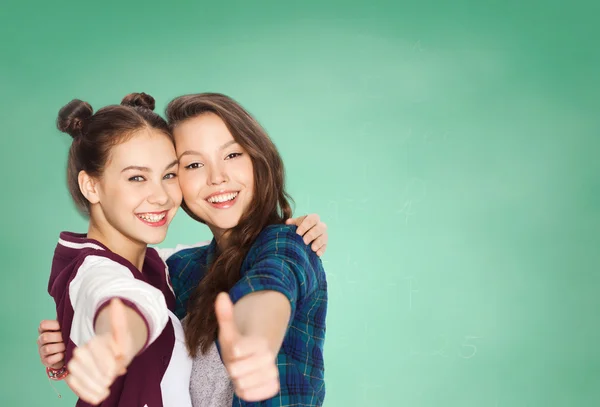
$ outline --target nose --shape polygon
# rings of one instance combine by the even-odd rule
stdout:
[[[153,184],[151,193],[148,199],[149,203],[158,205],[163,206],[168,203],[170,198],[167,192],[161,182],[157,184]]]
[[[227,181],[228,179],[224,166],[221,164],[216,164],[209,169],[209,173],[207,178],[208,184],[212,186],[215,185],[219,185]]]

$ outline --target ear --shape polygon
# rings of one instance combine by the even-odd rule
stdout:
[[[99,197],[97,180],[92,177],[82,170],[78,175],[78,181],[80,190],[84,196],[91,204],[95,204],[99,202],[100,198]]]

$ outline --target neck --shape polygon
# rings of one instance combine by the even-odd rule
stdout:
[[[221,253],[227,246],[229,241],[228,237],[230,230],[226,230],[217,228],[209,225],[209,227],[215,239],[216,243],[216,245]]]
[[[103,227],[93,221],[90,221],[87,236],[90,239],[96,240],[103,244],[113,252],[129,261],[141,272],[143,267],[147,246],[146,244],[133,241],[111,227]]]

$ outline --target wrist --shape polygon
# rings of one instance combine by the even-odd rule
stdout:
[[[58,381],[62,380],[67,377],[69,373],[66,365],[65,365],[60,368],[57,369],[49,367],[46,367],[46,373],[49,379],[53,380]]]

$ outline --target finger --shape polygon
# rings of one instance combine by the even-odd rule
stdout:
[[[286,220],[286,224],[289,225],[291,225],[300,226],[301,224],[307,216],[308,215],[305,215],[300,217],[294,218],[290,218]]]
[[[65,379],[70,389],[74,392],[77,397],[81,399],[85,402],[93,405],[97,405],[107,398],[110,393],[109,388],[104,392],[99,394],[95,392],[89,390],[87,387],[83,386],[78,378],[72,375],[68,375]]]
[[[263,386],[258,387],[253,389],[236,391],[239,397],[248,402],[256,402],[265,400],[276,396],[279,392],[280,387],[279,380],[274,380],[269,383]]]
[[[315,227],[311,228],[308,232],[304,234],[303,238],[304,244],[308,245],[322,235],[322,233],[318,228],[316,225]]]
[[[240,335],[234,319],[233,304],[228,294],[222,291],[217,297],[215,303],[215,310],[219,331],[219,340],[223,347],[228,347],[232,357],[238,357],[238,351],[235,347],[236,342],[239,339]]]
[[[253,357],[262,355],[266,355],[272,363],[276,359],[276,355],[275,355],[270,351],[268,343],[266,339],[259,337],[240,337],[237,342],[236,347],[237,351],[236,362],[247,359]]]
[[[37,342],[40,347],[48,344],[55,343],[59,343],[63,342],[62,339],[62,334],[59,332],[44,332],[38,336]]]
[[[38,328],[38,333],[40,334],[46,331],[60,331],[60,326],[57,320],[42,320]]]
[[[98,340],[91,340],[84,348],[76,348],[74,352],[74,357],[78,363],[79,367],[83,370],[80,370],[80,374],[84,376],[89,380],[93,381],[94,385],[107,388],[114,379],[115,375],[114,369],[106,370],[101,370],[101,367],[97,364],[93,354],[98,352],[98,347],[103,345],[98,343]],[[108,356],[109,358],[114,359],[114,357]]]
[[[265,371],[270,366],[275,366],[274,359],[270,354],[259,354],[240,361],[235,361],[228,366],[228,371],[232,379],[238,380],[261,371]]]
[[[300,223],[298,226],[296,233],[301,236],[304,236],[305,233],[316,225],[319,221],[319,216],[315,214],[310,214],[312,215],[307,215],[301,218],[298,219],[300,219]]]
[[[42,358],[42,364],[47,367],[49,367],[55,369],[59,369],[63,367],[64,366],[64,362],[65,354],[63,353],[58,353]]]
[[[87,397],[99,397],[106,392],[106,386],[101,385],[103,382],[95,378],[99,375],[92,371],[96,369],[93,361],[82,354],[85,352],[78,352],[68,364],[69,376],[76,379],[78,392]]]
[[[115,346],[113,350],[115,353],[117,359],[122,358],[126,351],[127,320],[125,306],[121,300],[117,298],[111,300],[109,307],[109,315],[111,330],[112,340]]]
[[[90,393],[88,389],[82,386],[80,381],[77,377],[70,373],[65,379],[65,381],[69,387],[75,394],[79,398],[88,403],[93,403]]]
[[[326,250],[327,246],[328,245],[326,245],[322,246],[317,252],[317,255],[320,257],[322,257]]]
[[[101,401],[103,395],[107,389],[102,391],[98,391],[93,389],[88,386],[88,381],[83,379],[79,374],[74,374],[72,370],[71,370],[69,375],[66,378],[67,383],[73,392],[80,398],[88,403],[97,404]],[[74,364],[75,371],[77,371],[76,365]]]
[[[54,343],[42,346],[40,349],[40,353],[44,356],[49,356],[54,354],[63,352],[65,351],[65,347],[64,343],[60,342],[61,343]]]
[[[318,252],[325,244],[323,237],[321,236],[314,240],[311,245],[311,249],[315,252]]]
[[[112,346],[106,341],[94,341],[89,343],[89,348],[90,354],[102,378],[103,382],[100,383],[104,386],[109,387],[111,383],[115,380],[118,374],[119,364],[112,351]]]
[[[278,378],[278,371],[274,363],[272,362],[269,364],[263,365],[261,369],[258,369],[234,380],[238,388],[244,390],[248,390],[263,386]]]

